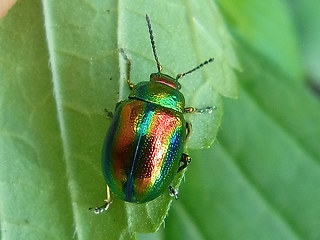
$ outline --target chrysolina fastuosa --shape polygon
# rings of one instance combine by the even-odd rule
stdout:
[[[130,79],[130,72],[131,62],[121,49],[123,55],[127,63],[127,82],[131,92],[128,99],[117,103],[112,122],[105,139],[102,157],[102,167],[107,186],[107,197],[103,206],[94,209],[97,214],[107,210],[111,202],[110,191],[119,198],[127,202],[142,203],[155,199],[165,191],[169,190],[170,195],[176,197],[177,191],[170,185],[175,175],[189,164],[191,159],[187,154],[183,153],[184,146],[191,133],[191,124],[185,121],[183,113],[194,113],[211,112],[212,108],[199,109],[192,107],[185,107],[184,95],[180,92],[181,86],[178,80],[214,60],[211,58],[187,72],[179,74],[174,78],[161,72],[162,68],[157,56],[153,34],[149,17],[145,15],[149,31],[152,48],[158,71],[150,75],[150,81],[144,81],[134,85]]]

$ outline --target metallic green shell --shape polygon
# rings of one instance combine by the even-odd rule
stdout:
[[[178,90],[164,84],[158,82],[154,82],[150,81],[151,82],[141,82],[134,87],[130,93],[129,98],[134,98],[142,100],[148,102],[157,104],[163,107],[169,108],[182,113],[184,109],[185,105],[185,100],[183,94]]]
[[[183,151],[186,134],[186,123],[183,114],[172,109],[163,107],[159,105],[137,99],[130,99],[121,102],[117,107],[113,120],[106,137],[103,152],[102,164],[103,168],[103,172],[107,183],[113,193],[120,198],[126,201],[140,203],[152,200],[160,195],[164,190],[168,191],[168,187],[177,173]]]

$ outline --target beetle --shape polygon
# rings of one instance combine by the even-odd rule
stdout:
[[[157,56],[150,18],[146,14],[146,19],[152,48],[158,71],[150,75],[150,81],[144,81],[134,85],[130,79],[131,62],[122,50],[120,50],[127,64],[127,83],[131,91],[127,100],[121,101],[117,103],[110,128],[107,133],[103,147],[102,162],[102,167],[107,186],[107,197],[103,206],[94,208],[97,214],[107,210],[111,202],[110,191],[119,198],[128,202],[141,203],[153,200],[163,193],[165,189],[169,189],[170,195],[176,197],[178,192],[170,185],[175,175],[186,167],[190,162],[192,158],[183,152],[185,144],[191,133],[191,124],[185,121],[183,113],[195,113],[212,112],[212,108],[199,109],[192,107],[185,107],[185,96],[180,92],[181,86],[178,80],[184,76],[191,73],[215,59],[211,58],[185,73],[178,74],[175,78],[162,73],[162,68]]]

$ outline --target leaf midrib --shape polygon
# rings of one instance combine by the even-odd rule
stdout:
[[[67,209],[71,209],[72,213],[73,221],[73,225],[75,230],[74,239],[79,239],[81,235],[78,228],[79,224],[79,221],[76,215],[77,210],[73,203],[76,199],[75,194],[71,185],[71,173],[70,152],[68,149],[68,141],[66,135],[66,128],[63,116],[62,96],[60,95],[59,76],[57,69],[54,46],[55,43],[52,29],[54,29],[51,23],[50,10],[49,2],[45,0],[42,0],[43,15],[44,21],[44,25],[47,47],[48,51],[49,61],[51,65],[52,80],[53,88],[53,95],[56,108],[58,125],[59,125],[61,144],[62,149],[65,163],[65,173],[67,181],[67,188],[70,195],[70,201],[68,204],[71,206]]]

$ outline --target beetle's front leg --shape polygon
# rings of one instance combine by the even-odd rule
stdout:
[[[112,114],[114,113],[108,110],[109,109],[104,109],[106,113],[106,116],[109,118],[113,119],[114,114]]]
[[[126,61],[126,79],[127,77],[126,81],[131,91],[134,87],[134,85],[131,81],[130,78],[131,66],[131,62],[126,54],[125,55],[124,49],[120,48],[120,52]]]

